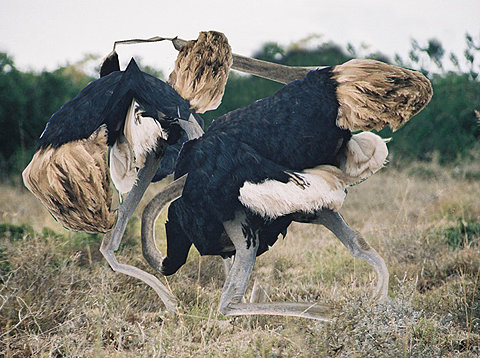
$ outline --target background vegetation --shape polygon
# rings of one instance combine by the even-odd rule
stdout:
[[[435,95],[426,109],[394,134],[386,130],[380,135],[394,138],[390,145],[390,166],[363,183],[351,188],[342,211],[346,219],[385,259],[390,272],[389,302],[378,306],[369,300],[376,277],[369,265],[352,257],[333,235],[317,225],[292,225],[287,236],[258,259],[254,273],[264,289],[266,301],[317,301],[331,305],[331,320],[326,323],[287,317],[249,317],[225,318],[216,312],[224,279],[221,259],[213,257],[200,257],[193,249],[186,265],[166,281],[179,300],[179,314],[167,315],[155,292],[139,281],[113,272],[99,253],[101,236],[69,232],[61,227],[32,195],[20,185],[19,174],[31,158],[38,138],[50,116],[93,79],[84,69],[86,64],[99,59],[90,57],[52,72],[19,71],[9,54],[0,54],[0,169],[4,184],[0,184],[0,357],[141,357],[465,357],[478,357],[480,353],[480,168],[479,126],[473,110],[480,110],[479,45],[467,34],[464,54],[446,54],[439,41],[431,39],[426,45],[413,41],[408,59],[397,56],[392,60],[380,53],[370,53],[365,46],[343,48],[333,43],[314,43],[317,38],[308,38],[285,48],[273,43],[266,44],[255,54],[258,58],[294,65],[334,65],[355,57],[373,58],[420,70],[431,79]],[[271,94],[280,85],[232,72],[221,107],[205,115],[207,123],[224,113]],[[130,263],[151,272],[141,256],[139,218],[144,205],[165,183],[152,184],[131,221],[117,256],[120,262]],[[158,247],[165,253],[163,226],[165,211],[157,222]]]
[[[436,159],[445,164],[471,157],[472,150],[480,135],[480,129],[473,110],[480,108],[480,83],[477,78],[480,71],[480,47],[468,33],[465,39],[465,53],[447,55],[439,40],[432,39],[424,47],[413,40],[408,60],[396,55],[393,60],[380,53],[370,53],[367,47],[348,45],[345,49],[334,43],[328,42],[318,43],[318,38],[312,36],[284,48],[274,43],[267,43],[255,54],[257,58],[289,65],[333,65],[342,63],[352,58],[371,58],[393,63],[421,71],[429,77],[434,87],[434,96],[428,107],[395,134],[385,129],[381,136],[393,137],[390,148],[396,164],[415,159],[426,161]],[[87,56],[82,61],[62,67],[52,72],[22,72],[15,67],[14,59],[5,53],[0,53],[0,155],[0,173],[5,177],[17,174],[25,167],[34,151],[38,138],[50,116],[94,78],[87,75],[84,69],[87,62],[100,61],[98,57]],[[269,81],[231,72],[221,107],[204,115],[207,124],[223,114],[271,94],[281,86]],[[160,72],[146,67],[147,72],[162,76]],[[452,70],[446,71],[447,66]]]

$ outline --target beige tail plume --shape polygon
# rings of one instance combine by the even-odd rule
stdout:
[[[112,193],[106,155],[107,147],[107,131],[105,126],[100,126],[89,138],[67,143],[57,148],[50,147],[37,151],[32,160],[22,174],[25,186],[41,201],[57,220],[68,229],[93,233],[104,233],[111,230],[116,220],[116,213],[111,211]]]
[[[397,129],[426,106],[434,93],[429,80],[419,72],[409,70],[377,61],[369,60],[352,60],[333,68],[334,78],[338,82],[337,95],[340,106],[337,121],[337,126],[354,131],[375,129],[379,130],[389,125],[393,130]]]

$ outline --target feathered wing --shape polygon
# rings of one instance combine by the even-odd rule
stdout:
[[[112,181],[117,190],[121,193],[125,193],[129,192],[135,183],[137,176],[137,172],[135,166],[135,160],[133,151],[127,139],[123,136],[119,136],[117,140],[110,149],[109,159],[110,167],[110,172]]]
[[[337,83],[337,96],[340,106],[337,121],[337,126],[354,131],[375,129],[379,130],[389,125],[393,130],[397,129],[426,106],[433,95],[432,87],[427,78],[418,72],[372,60],[352,60],[333,68],[333,77]]]
[[[296,212],[308,213],[312,213],[318,210],[327,209],[338,211],[342,205],[346,195],[345,190],[346,185],[342,172],[336,167],[327,165],[323,165],[315,168],[301,172],[292,173],[295,178],[285,183],[275,180],[266,180],[260,183],[245,182],[240,189],[238,199],[243,205],[264,218],[273,219]]]
[[[68,228],[74,230],[94,233],[99,232],[108,232],[114,225],[116,218],[116,213],[111,210],[112,193],[107,162],[107,133],[106,128],[104,124],[88,138],[70,142],[57,148],[51,147],[43,148],[36,152],[32,160],[23,173],[23,180],[27,188],[39,199],[58,221]]]
[[[245,206],[262,217],[273,219],[296,212],[311,213],[323,209],[338,211],[341,207],[346,196],[346,186],[355,184],[366,179],[385,166],[388,151],[386,141],[376,134],[369,132],[362,132],[351,137],[344,149],[339,155],[340,168],[329,165],[321,165],[311,169],[307,169],[300,172],[288,172],[291,179],[286,182],[275,180],[266,180],[259,183],[245,182],[240,189],[238,199]]]

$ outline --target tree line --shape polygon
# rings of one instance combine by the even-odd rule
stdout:
[[[389,145],[392,162],[400,165],[405,161],[417,160],[426,161],[436,159],[442,164],[449,164],[468,159],[475,150],[479,150],[480,126],[474,111],[480,109],[479,53],[480,47],[468,33],[465,38],[465,52],[460,55],[446,53],[440,41],[433,39],[422,45],[413,40],[411,50],[406,59],[396,55],[393,60],[379,52],[370,53],[367,46],[356,47],[350,44],[344,48],[332,42],[325,42],[312,46],[316,36],[309,37],[286,47],[273,43],[266,43],[254,54],[256,58],[288,65],[300,65],[307,66],[340,64],[354,58],[370,58],[421,71],[431,80],[434,91],[432,101],[424,110],[395,133],[385,129],[379,133],[384,137],[393,137]],[[13,58],[6,53],[0,53],[0,169],[2,179],[18,175],[28,163],[36,148],[38,139],[51,115],[77,94],[94,78],[85,72],[81,63],[64,66],[52,71],[22,71],[16,68]],[[274,93],[282,85],[266,80],[231,72],[222,103],[216,111],[207,112],[204,116],[207,125],[223,114]],[[146,71],[158,76],[163,76],[158,70],[143,67]],[[445,70],[447,62],[453,69]]]

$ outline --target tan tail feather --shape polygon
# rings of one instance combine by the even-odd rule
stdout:
[[[105,126],[102,126],[87,139],[67,143],[57,148],[48,147],[37,152],[23,173],[23,180],[27,188],[40,200],[62,225],[71,230],[95,233],[104,233],[111,230],[116,220],[116,213],[111,211],[112,193],[106,155],[107,147],[107,132]]]
[[[340,106],[337,121],[338,126],[353,131],[362,130],[381,129],[389,125],[393,130],[397,129],[426,106],[432,97],[433,91],[429,80],[419,72],[409,70],[374,60],[352,60],[333,68],[333,77],[337,83],[337,96]]]
[[[207,32],[200,32],[198,39],[190,41],[181,49],[175,63],[175,67],[169,78],[169,82],[173,87],[182,97],[190,102],[191,108],[200,113],[217,108],[220,104],[224,93],[229,71],[233,61],[230,47],[224,34],[218,32],[211,31]]]

